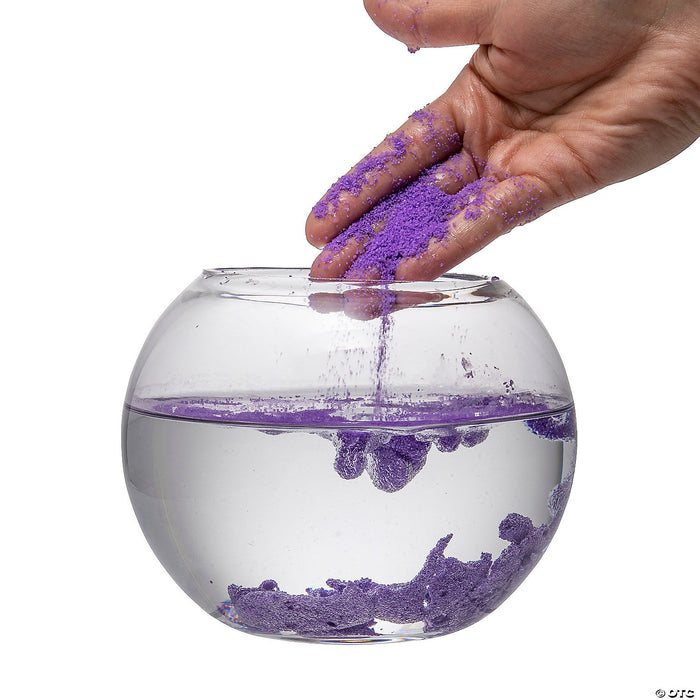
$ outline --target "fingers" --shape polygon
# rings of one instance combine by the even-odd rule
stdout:
[[[401,128],[390,135],[348,173],[337,181],[314,207],[306,222],[306,235],[310,243],[318,247],[324,246],[351,223],[358,219],[380,200],[401,186],[417,177],[420,172],[458,151],[462,143],[460,134],[456,130],[449,108],[442,103],[437,102],[413,114]]]
[[[309,276],[312,280],[317,279],[339,279],[343,278],[355,260],[364,250],[366,239],[354,237],[350,237],[340,246],[330,246],[323,250],[316,258],[311,267]]]
[[[354,236],[347,236],[340,245],[334,245],[335,240],[321,252],[314,261],[311,267],[309,277],[313,280],[333,280],[346,279],[356,281],[369,281],[382,279],[382,275],[379,269],[372,266],[358,270],[352,270],[354,264],[364,253],[367,245],[370,241],[369,237],[358,238]]]
[[[330,242],[313,263],[310,275],[313,279],[334,279],[373,280],[394,278],[397,264],[402,258],[419,254],[426,249],[432,236],[440,239],[444,237],[447,223],[456,212],[464,208],[473,194],[481,192],[483,181],[476,184],[477,170],[472,154],[460,152],[426,171],[413,182],[385,199]]]
[[[489,44],[493,42],[493,23],[498,0],[364,0],[365,8],[374,21],[384,32],[406,44],[410,50],[414,51],[422,47],[431,47],[482,44]]]
[[[407,258],[398,263],[395,276],[397,280],[431,280],[463,261],[495,239],[518,225],[526,223],[555,207],[558,202],[556,195],[534,176],[517,176],[498,181],[494,178],[483,181],[483,189],[478,193],[448,222],[445,236],[440,240],[432,239],[424,252],[413,258]]]
[[[432,173],[435,184],[443,191],[448,194],[455,194],[461,190],[468,184],[472,182],[478,178],[478,172],[475,160],[474,155],[463,150],[434,167]]]
[[[467,154],[454,157],[434,168],[402,194],[411,195],[410,188],[424,187],[423,194],[435,188],[435,178],[440,184],[440,190],[447,194],[447,201],[439,196],[429,199],[425,217],[413,222],[405,218],[406,212],[426,205],[419,190],[417,197],[407,196],[405,202],[399,201],[394,208],[387,207],[386,229],[377,229],[373,236],[352,237],[352,228],[330,244],[319,256],[312,267],[311,277],[317,279],[326,278],[360,280],[394,279],[401,280],[429,280],[437,277],[472,255],[499,236],[517,226],[532,220],[561,203],[558,196],[537,177],[528,175],[500,178],[487,170],[480,178],[473,177],[476,173],[472,159]],[[412,222],[418,225],[417,231],[410,231]],[[417,239],[424,241],[416,248]]]
[[[382,270],[378,267],[361,267],[348,274],[354,263],[365,252],[373,237],[382,235],[383,226],[392,221],[393,207],[389,204],[385,217],[371,225],[372,235],[358,235],[354,229],[363,229],[363,221],[332,241],[317,257],[311,267],[310,274],[311,279],[337,279],[349,277],[355,280],[376,280],[382,278]],[[455,194],[477,178],[477,169],[472,155],[462,151],[436,166],[430,172],[430,182],[446,194]]]

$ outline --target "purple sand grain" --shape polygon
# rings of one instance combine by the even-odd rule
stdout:
[[[522,581],[539,560],[557,528],[570,491],[572,475],[552,490],[549,500],[551,522],[536,527],[525,515],[509,513],[499,524],[499,537],[509,543],[494,562],[491,554],[484,552],[478,560],[466,562],[443,554],[453,535],[442,537],[430,552],[422,568],[412,580],[404,583],[381,584],[365,578],[353,581],[330,579],[325,583],[329,588],[307,589],[306,594],[290,594],[280,590],[275,581],[267,580],[252,589],[232,584],[227,588],[230,599],[220,606],[221,611],[249,630],[265,633],[292,632],[309,637],[358,636],[375,636],[374,626],[379,620],[401,624],[423,622],[423,632],[434,635],[456,631],[476,622],[497,607]]]

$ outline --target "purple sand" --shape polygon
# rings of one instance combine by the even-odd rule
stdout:
[[[341,196],[346,193],[358,198],[364,186],[371,186],[377,182],[377,175],[382,172],[387,171],[390,164],[398,165],[407,154],[408,139],[400,132],[394,136],[388,137],[387,143],[390,149],[377,154],[370,154],[364,158],[355,166],[351,172],[338,179],[323,198],[313,207],[312,212],[317,219],[324,218],[331,211],[334,215],[341,203]]]
[[[315,399],[301,396],[252,398],[246,400],[224,397],[181,397],[147,398],[132,397],[126,408],[139,412],[162,417],[197,421],[277,427],[296,427],[353,429],[364,430],[375,428],[411,428],[473,423],[484,423],[508,419],[528,419],[539,420],[542,413],[557,413],[570,407],[571,401],[558,396],[534,394],[530,392],[513,393],[501,395],[435,395],[418,402],[412,397],[400,395],[378,405],[374,399],[330,397]]]
[[[433,444],[442,452],[453,452],[461,445],[472,447],[478,445],[488,437],[489,429],[485,427],[472,427],[459,431],[452,429],[437,435],[396,435],[386,439],[386,433],[351,431],[339,431],[331,437],[336,447],[335,470],[344,480],[356,479],[367,470],[374,487],[386,492],[395,492],[406,486],[420,471],[426,463],[428,452]]]
[[[430,449],[430,442],[423,441],[411,435],[395,435],[385,442],[376,434],[351,431],[339,431],[334,439],[337,451],[334,466],[337,473],[344,479],[355,479],[366,470],[375,486],[383,491],[390,493],[401,490],[424,466]]]
[[[250,630],[266,633],[289,631],[312,637],[355,636],[375,636],[373,626],[379,620],[401,624],[423,622],[423,631],[430,634],[444,634],[461,629],[479,620],[498,606],[523,580],[539,560],[557,528],[569,494],[572,478],[571,474],[551,492],[549,504],[552,521],[536,527],[528,517],[515,513],[508,514],[499,524],[499,537],[510,543],[493,562],[491,553],[483,553],[477,561],[464,562],[443,553],[453,535],[442,537],[427,556],[424,566],[412,580],[406,583],[380,584],[366,578],[353,581],[327,580],[327,588],[307,589],[306,594],[290,594],[280,590],[275,581],[267,580],[253,589],[232,584],[227,588],[231,600],[221,605],[222,612]]]
[[[407,156],[415,157],[409,150],[412,141],[401,130],[385,138],[386,149],[378,153],[372,153],[366,156],[348,173],[337,180],[322,199],[313,207],[312,212],[315,218],[320,219],[325,218],[329,213],[335,215],[342,202],[341,198],[344,193],[358,198],[365,187],[376,184],[379,174],[390,172],[389,165],[399,165]],[[413,113],[410,118],[421,125],[423,129],[421,140],[424,144],[436,144],[440,140],[446,141],[453,153],[461,146],[461,139],[455,131],[447,131],[435,123],[439,115],[428,109],[422,109]],[[399,180],[393,183],[395,189],[399,188],[403,183]]]
[[[564,413],[558,415],[541,417],[526,421],[526,425],[531,432],[545,439],[569,441],[575,439],[576,434],[575,411],[572,409]]]
[[[445,193],[436,183],[437,165],[424,172],[420,177],[382,200],[361,218],[350,225],[327,245],[324,251],[330,258],[353,240],[360,242],[359,253],[346,272],[346,278],[369,272],[378,274],[381,279],[393,279],[398,265],[402,259],[415,257],[426,251],[431,241],[443,241],[449,233],[448,222],[459,213],[467,220],[478,219],[486,202],[486,190],[495,184],[495,180],[489,176],[480,178],[466,185],[456,194]]]
[[[348,196],[356,199],[376,185],[381,173],[392,177],[392,189],[386,196],[375,200],[369,195],[363,204],[371,207],[363,216],[351,223],[326,245],[320,259],[327,264],[352,241],[356,246],[355,256],[342,276],[346,278],[377,277],[382,280],[393,280],[398,266],[403,259],[417,257],[424,253],[432,242],[447,242],[451,221],[459,215],[467,221],[478,219],[485,210],[491,215],[499,214],[494,225],[510,227],[533,220],[542,210],[539,192],[522,177],[511,178],[507,173],[497,173],[489,164],[466,152],[461,136],[452,122],[440,123],[443,118],[427,107],[412,114],[410,119],[419,125],[419,136],[411,137],[399,131],[385,139],[385,150],[367,156],[336,182],[311,211],[317,220],[330,216],[337,222],[337,212],[342,204],[349,210]],[[417,177],[403,179],[391,172],[390,165],[398,166],[408,157],[419,158],[410,148],[419,142],[432,147],[430,160],[432,167],[424,168]],[[498,213],[498,205],[488,202],[487,193],[496,185],[506,179],[523,193],[523,197],[515,196],[520,205],[513,214],[506,209]],[[447,193],[440,188],[438,179],[445,176],[452,178],[462,186],[457,193]],[[466,173],[474,173],[474,163],[478,163],[483,175],[465,184]],[[409,51],[419,50],[409,46]]]
[[[395,177],[392,191],[377,202],[369,202],[373,207],[358,220],[352,223],[327,245],[324,250],[328,262],[352,240],[359,243],[357,255],[343,276],[350,277],[367,273],[378,274],[380,279],[393,279],[399,262],[403,259],[417,256],[424,252],[431,241],[442,241],[448,234],[448,222],[459,213],[467,220],[478,218],[487,202],[485,192],[497,182],[489,173],[465,185],[454,195],[441,190],[437,182],[438,171],[448,172],[460,181],[462,177],[457,168],[447,167],[443,161],[426,170],[410,183]],[[387,150],[368,155],[347,174],[341,177],[311,211],[316,219],[323,219],[332,213],[334,221],[344,194],[357,198],[367,189],[375,185],[381,173],[391,173],[389,165],[399,165],[407,157],[418,157],[410,150],[413,140],[400,131],[386,138]],[[411,120],[420,124],[420,141],[432,147],[432,162],[458,152],[462,145],[462,139],[455,129],[445,128],[439,123],[441,116],[427,108],[411,114]]]

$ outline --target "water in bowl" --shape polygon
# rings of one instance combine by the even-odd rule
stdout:
[[[144,400],[126,407],[124,417],[124,454],[128,489],[139,523],[159,559],[179,585],[209,613],[242,631],[301,640],[347,642],[416,639],[444,634],[470,625],[492,611],[513,591],[538,561],[556,529],[569,492],[575,458],[575,422],[572,404],[562,406],[550,397],[514,396],[507,398],[461,401],[444,397],[396,411],[375,424],[351,401],[329,407],[302,400],[233,402],[212,397]]]

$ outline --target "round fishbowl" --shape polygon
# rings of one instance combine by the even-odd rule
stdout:
[[[573,402],[564,367],[547,331],[519,295],[501,279],[451,274],[430,282],[311,281],[306,269],[207,269],[165,311],[146,341],[130,380],[123,417],[123,461],[128,491],[141,528],[159,560],[182,589],[207,612],[236,629],[262,636],[320,642],[370,642],[429,638],[457,631],[483,618],[511,594],[539,560],[557,528],[570,491],[575,463],[576,435]]]

